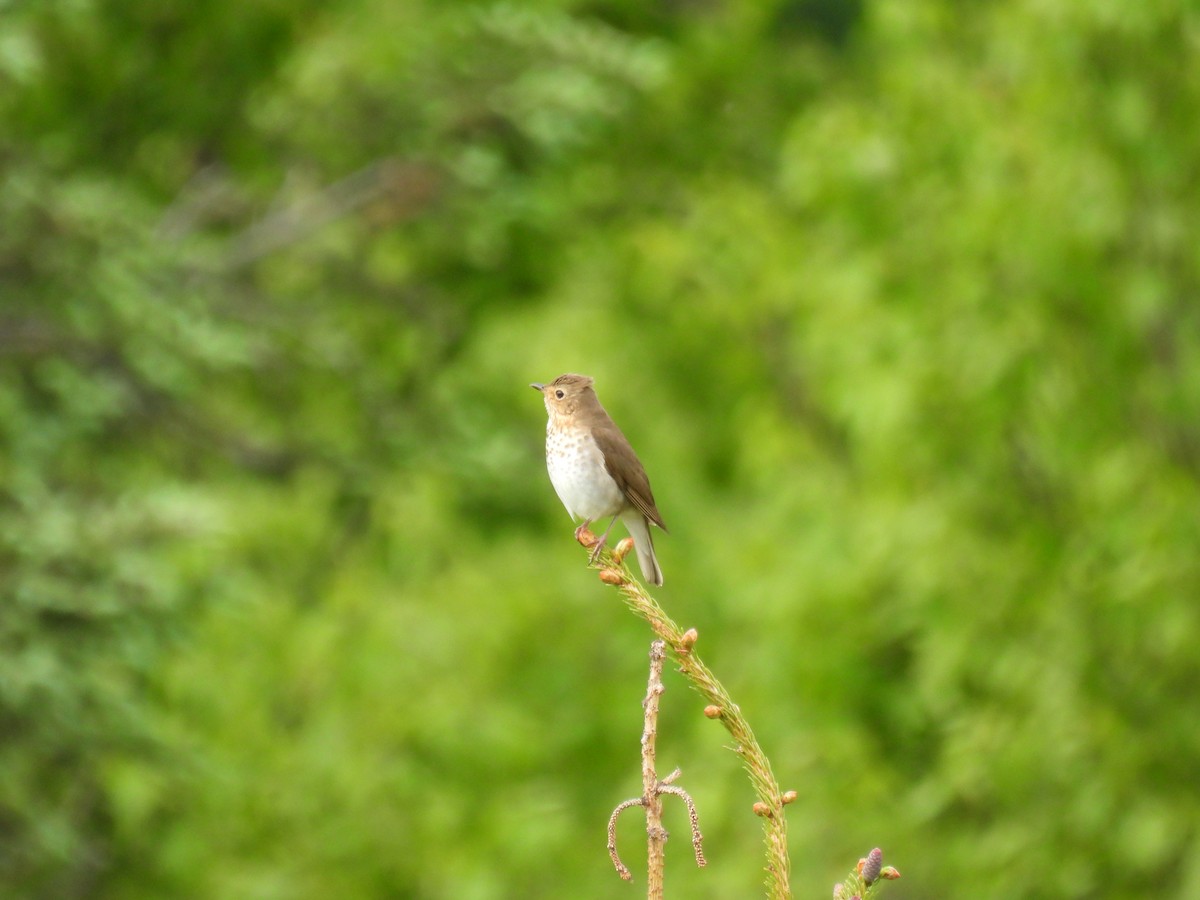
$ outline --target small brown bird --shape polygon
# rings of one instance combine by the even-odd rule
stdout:
[[[548,384],[533,383],[529,385],[542,393],[548,415],[546,446],[547,468],[552,485],[570,515],[585,520],[576,530],[576,537],[595,520],[610,516],[614,517],[592,553],[593,562],[604,545],[614,522],[620,517],[634,540],[640,566],[645,579],[653,585],[662,585],[663,579],[654,551],[648,523],[667,529],[656,507],[647,476],[631,445],[601,405],[593,389],[593,378],[578,374],[563,374]]]

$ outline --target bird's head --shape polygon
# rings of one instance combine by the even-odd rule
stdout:
[[[567,373],[559,376],[547,384],[533,383],[529,386],[542,393],[548,414],[552,416],[572,417],[585,406],[596,403],[592,377]]]

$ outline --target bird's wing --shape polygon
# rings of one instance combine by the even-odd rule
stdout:
[[[632,505],[662,530],[668,531],[657,509],[646,473],[624,436],[612,422],[593,426],[593,437],[604,456],[606,470]],[[627,464],[621,467],[622,471],[618,471],[611,461],[620,455]]]

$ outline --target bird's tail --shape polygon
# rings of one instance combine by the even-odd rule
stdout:
[[[631,511],[621,518],[635,542],[635,547],[640,567],[646,582],[657,587],[663,585],[663,577],[656,558],[647,518],[639,512]]]

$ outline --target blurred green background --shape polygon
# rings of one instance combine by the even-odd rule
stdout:
[[[636,886],[618,881],[603,846],[610,809],[639,790],[638,745],[649,633],[587,569],[544,471],[542,402],[527,383],[584,371],[645,462],[670,533],[657,541],[667,584],[657,593],[746,711],[787,790],[795,896],[822,896],[873,845],[904,873],[888,897],[1061,898],[1200,896],[1200,18],[1194,4],[1100,0],[550,0],[528,3],[51,0],[0,6],[0,895],[17,898],[391,898],[636,897],[644,891],[642,828],[629,813],[619,834]],[[676,674],[669,672],[658,751],[697,800],[710,867],[693,869],[683,808],[669,807],[668,896],[761,897],[760,827],[728,738]]]

